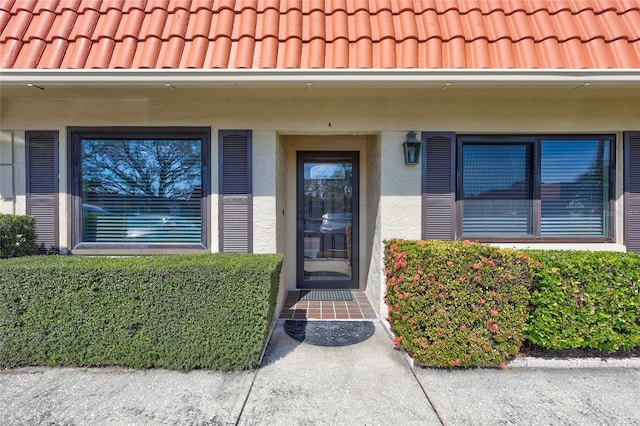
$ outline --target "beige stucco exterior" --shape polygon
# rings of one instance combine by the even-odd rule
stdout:
[[[25,214],[25,155],[24,138],[26,130],[55,130],[59,132],[59,178],[60,245],[69,249],[71,234],[69,216],[71,201],[67,191],[67,128],[71,126],[205,126],[211,129],[212,192],[211,205],[210,250],[218,251],[217,143],[219,129],[251,129],[253,142],[253,248],[256,253],[282,252],[286,258],[281,297],[286,289],[295,289],[295,159],[297,150],[351,150],[360,152],[361,166],[360,195],[360,288],[365,289],[377,308],[382,308],[382,248],[384,239],[395,237],[418,239],[421,235],[421,166],[405,166],[401,146],[408,131],[454,131],[459,134],[603,133],[616,135],[616,215],[615,244],[545,245],[555,247],[623,250],[622,131],[640,129],[640,89],[574,88],[421,88],[330,88],[301,86],[296,88],[126,88],[15,88],[1,93],[0,118],[0,213]]]

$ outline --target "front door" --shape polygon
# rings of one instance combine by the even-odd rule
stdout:
[[[358,194],[359,182],[359,152],[298,152],[297,163],[297,287],[305,289],[313,288],[322,289],[358,288],[358,254],[359,250],[358,227],[359,219],[358,212],[359,198]]]

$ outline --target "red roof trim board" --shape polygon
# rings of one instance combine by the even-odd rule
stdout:
[[[260,0],[0,0],[0,68],[9,69],[346,69],[640,69],[640,1],[634,0]]]

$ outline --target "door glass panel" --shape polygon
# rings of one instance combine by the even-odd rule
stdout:
[[[353,163],[349,161],[304,161],[302,213],[303,225],[304,281],[323,281],[350,280],[353,276],[353,238]]]

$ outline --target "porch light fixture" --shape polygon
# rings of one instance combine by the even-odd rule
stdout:
[[[420,155],[422,142],[416,138],[416,132],[410,131],[407,135],[406,141],[403,143],[404,157],[406,165],[415,165],[419,164],[420,159]]]

